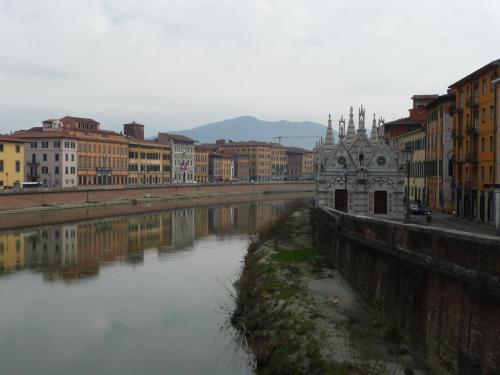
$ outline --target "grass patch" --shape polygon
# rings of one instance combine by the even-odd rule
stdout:
[[[280,248],[275,248],[274,252],[271,256],[271,260],[281,263],[288,263],[307,262],[315,259],[318,254],[317,250],[315,248],[311,248],[295,249],[291,250]]]

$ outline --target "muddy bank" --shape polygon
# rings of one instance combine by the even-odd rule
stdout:
[[[242,274],[236,285],[237,293],[237,306],[232,318],[232,323],[241,333],[248,348],[255,356],[258,374],[415,374],[425,373],[415,360],[403,342],[398,330],[362,305],[353,291],[337,271],[327,268],[322,256],[313,244],[309,219],[310,211],[307,207],[295,208],[289,214],[261,233],[258,239],[249,248]]]

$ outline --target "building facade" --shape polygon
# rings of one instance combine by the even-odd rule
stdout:
[[[455,105],[455,95],[451,93],[442,95],[427,105],[426,146],[426,205],[432,209],[451,213],[454,209],[455,204],[453,170],[453,140],[452,136],[453,124],[453,117]]]
[[[0,190],[6,187],[11,188],[24,181],[24,142],[25,141],[8,136],[0,136]]]
[[[271,173],[271,180],[276,181],[283,181],[286,179],[288,172],[287,167],[288,169],[287,156],[287,151],[286,147],[276,143],[271,143],[272,150]]]
[[[170,163],[171,155],[169,146],[160,144],[156,142],[141,139],[129,138],[128,149],[128,184],[144,184],[148,185],[155,184],[168,184],[171,180],[171,167]]]
[[[456,93],[454,123],[455,187],[455,210],[457,215],[466,217],[472,220],[487,223],[494,223],[496,213],[494,204],[496,181],[495,173],[496,159],[496,141],[498,130],[496,130],[497,106],[494,81],[500,75],[500,60],[495,60],[449,86]]]
[[[195,181],[198,183],[207,183],[209,178],[209,148],[202,146],[197,145],[195,148]]]
[[[181,135],[166,133],[159,133],[156,141],[162,144],[170,145],[171,153],[171,183],[194,183],[195,179],[195,140]]]
[[[404,161],[404,157],[401,150],[402,150],[408,147],[413,151],[412,161],[410,162],[409,169],[409,187],[408,184],[408,179],[405,177],[405,187],[408,191],[410,202],[420,205],[426,205],[426,131],[424,126],[419,129],[415,130],[403,134],[396,138],[396,144],[400,145],[398,159],[403,169],[405,169]]]
[[[231,182],[234,178],[234,160],[232,154],[226,154],[222,152],[217,152],[209,151],[209,182],[217,183],[226,182]]]
[[[61,123],[58,119],[45,120],[42,127],[36,127],[26,131],[19,131],[15,133],[16,137],[25,141],[24,153],[25,167],[24,165],[25,177],[25,181],[36,182],[40,182],[45,187],[57,187],[61,188],[70,187],[74,187],[78,185],[77,145],[78,145],[77,136],[70,130],[62,127]]]
[[[230,141],[223,143],[223,149],[239,155],[248,155],[249,171],[249,177],[250,181],[265,182],[271,181],[272,171],[272,147],[270,143],[257,141],[235,142]]]
[[[343,117],[340,121],[339,144],[334,144],[333,131],[330,122],[328,127],[325,142],[320,144],[316,148],[318,154],[316,158],[318,162],[316,174],[316,203],[321,206],[330,207],[337,210],[360,215],[378,215],[392,217],[402,217],[404,213],[404,173],[398,162],[397,154],[391,151],[383,138],[382,133],[372,127],[372,134],[368,138],[365,128],[365,110],[361,107],[359,111],[358,130],[354,127],[353,111],[351,106],[348,129],[346,133]]]

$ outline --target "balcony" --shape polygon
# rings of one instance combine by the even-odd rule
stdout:
[[[478,126],[467,126],[466,129],[466,134],[474,136],[477,136],[479,131]]]
[[[479,97],[477,96],[472,96],[466,99],[466,105],[471,108],[478,107],[479,105]]]

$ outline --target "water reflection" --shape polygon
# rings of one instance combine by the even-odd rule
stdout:
[[[119,262],[138,264],[144,262],[144,250],[155,249],[160,256],[192,247],[196,240],[212,235],[221,236],[239,233],[253,234],[278,216],[284,210],[284,203],[273,203],[250,203],[212,207],[199,207],[158,212],[129,216],[124,216],[66,224],[57,224],[0,232],[0,275],[27,269],[43,273],[44,280],[50,281],[57,280],[69,281],[98,276],[101,268],[107,264]]]

